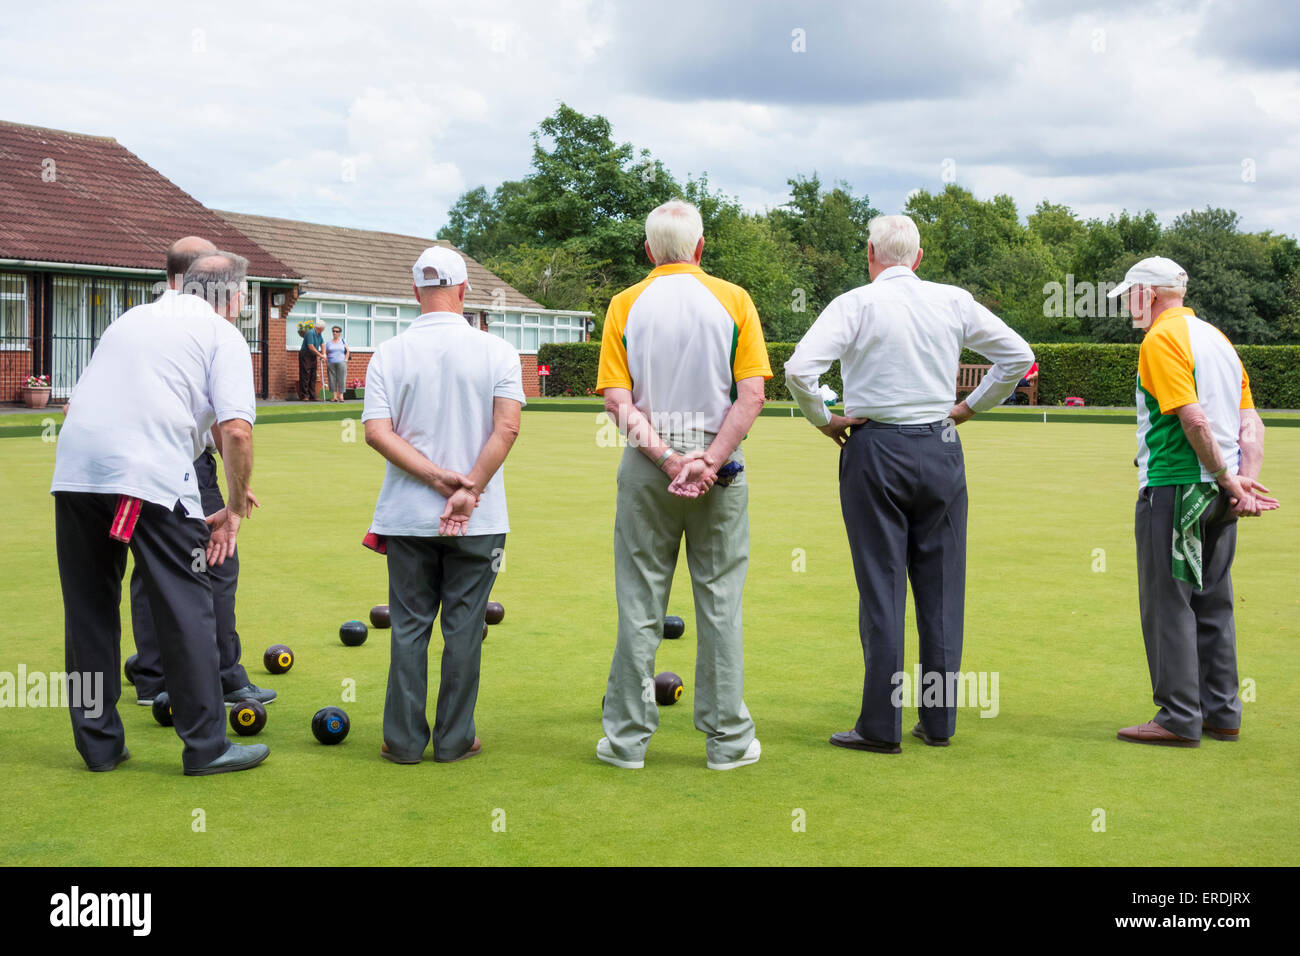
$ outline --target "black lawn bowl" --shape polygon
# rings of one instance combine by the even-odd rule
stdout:
[[[152,712],[155,719],[160,725],[167,727],[174,726],[174,718],[168,693],[164,691],[158,694],[155,698],[152,707]]]
[[[245,736],[257,735],[264,727],[267,719],[265,707],[261,702],[255,699],[246,699],[238,702],[232,707],[229,718],[231,726],[238,735]]]
[[[129,684],[134,685],[137,673],[138,663],[138,654],[131,654],[126,660],[124,664],[124,675],[126,680]]]
[[[358,619],[346,622],[340,626],[339,631],[340,640],[344,645],[352,647],[359,646],[365,643],[368,633],[368,627]]]
[[[679,639],[684,635],[685,629],[685,624],[683,618],[676,616],[668,616],[664,618],[663,631],[663,638],[672,640]]]
[[[347,737],[350,727],[350,722],[346,713],[340,707],[324,707],[316,713],[312,720],[312,730],[314,735],[322,744],[331,745],[340,743]]]
[[[371,623],[375,628],[385,629],[391,627],[391,618],[389,605],[383,604],[372,607],[369,614]]]
[[[672,672],[663,672],[655,677],[655,691],[657,703],[662,706],[675,704],[681,696],[683,691],[683,682],[679,675]]]
[[[264,665],[267,671],[273,674],[282,674],[290,670],[294,662],[294,655],[291,649],[283,644],[276,644],[267,648],[264,654]]]
[[[502,604],[498,602],[491,601],[486,605],[485,616],[485,620],[488,625],[496,625],[501,623],[504,617],[505,610]]]

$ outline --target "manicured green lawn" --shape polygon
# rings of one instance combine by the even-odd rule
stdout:
[[[695,641],[684,556],[670,610],[687,619],[687,637],[661,647],[658,666],[683,675],[687,693],[663,717],[642,772],[621,771],[596,761],[599,709],[614,639],[612,526],[618,450],[599,446],[595,413],[529,414],[506,470],[513,532],[494,596],[508,611],[486,642],[477,722],[485,753],[463,764],[398,767],[379,759],[388,632],[375,631],[360,649],[339,644],[337,625],[387,600],[384,560],[360,547],[383,472],[381,460],[341,421],[273,423],[269,414],[256,431],[255,489],[265,504],[241,537],[240,631],[253,680],[280,691],[261,737],[272,757],[252,772],[205,778],[182,777],[179,740],[124,691],[122,708],[133,759],[111,774],[85,772],[64,709],[0,709],[0,863],[31,865],[284,864],[876,864],[1293,865],[1300,861],[1297,642],[1300,627],[1300,429],[1270,428],[1264,476],[1284,510],[1242,525],[1236,571],[1240,674],[1255,685],[1238,745],[1207,740],[1199,750],[1140,747],[1115,741],[1115,730],[1154,715],[1138,622],[1132,532],[1135,479],[1132,426],[975,421],[962,428],[971,496],[965,670],[998,672],[1000,713],[990,720],[963,710],[951,748],[930,749],[908,736],[898,757],[832,749],[829,734],[852,727],[862,690],[856,595],[837,498],[835,448],[800,419],[762,418],[747,441],[752,547],[746,606],[747,697],[765,753],[757,765],[725,774],[706,771],[702,736],[690,721]],[[55,446],[36,437],[0,438],[0,598],[5,609],[0,672],[62,670],[62,616],[48,488]],[[310,715],[327,704],[343,705],[352,718],[351,736],[341,747],[321,747],[309,733]],[[287,676],[266,675],[260,652],[275,641],[293,646],[298,662]],[[342,702],[344,681],[355,681],[356,702]],[[123,657],[133,649],[125,616]]]

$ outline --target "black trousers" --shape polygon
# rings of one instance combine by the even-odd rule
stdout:
[[[859,591],[859,630],[866,665],[861,712],[855,728],[864,738],[899,743],[902,733],[902,707],[896,705],[904,667],[904,632],[907,585],[910,578],[916,612],[923,682],[929,674],[944,674],[944,689],[953,686],[946,675],[959,673],[963,638],[967,497],[962,449],[955,427],[941,423],[897,426],[871,423],[853,430],[840,454],[841,503]],[[956,728],[956,705],[947,693],[940,705],[924,703],[921,686],[913,688],[922,727],[931,736],[950,737]]]
[[[231,745],[225,734],[226,715],[219,677],[211,585],[201,556],[210,535],[204,522],[187,517],[179,504],[172,510],[144,502],[130,545],[108,537],[118,495],[58,492],[55,496],[57,554],[65,613],[65,665],[67,672],[102,672],[106,699],[98,715],[91,717],[83,707],[69,705],[76,747],[89,767],[111,764],[125,747],[124,728],[116,707],[121,693],[121,588],[128,546],[137,565],[144,568],[144,587],[154,622],[175,720],[175,730],[185,745],[182,756],[185,769],[200,768],[223,754]]]
[[[1167,730],[1186,738],[1201,739],[1203,723],[1216,728],[1239,729],[1243,705],[1239,699],[1231,571],[1237,540],[1237,522],[1227,495],[1220,492],[1201,517],[1202,551],[1202,589],[1172,577],[1171,554],[1176,490],[1174,486],[1143,487],[1135,508],[1135,526],[1140,614],[1154,702],[1160,708],[1154,720]]]
[[[299,399],[303,401],[314,401],[316,396],[317,356],[308,349],[301,349],[299,353],[299,366],[298,389]]]
[[[250,680],[241,662],[242,646],[236,626],[235,609],[239,570],[238,552],[219,566],[209,568],[208,575],[212,588],[212,598],[216,624],[216,635],[223,694],[249,686]],[[138,697],[150,700],[166,689],[156,629],[146,591],[143,567],[137,563],[133,571],[130,588],[132,622],[137,654],[135,689]],[[216,458],[206,449],[194,463],[204,513],[209,516],[222,509],[224,504],[217,478]]]

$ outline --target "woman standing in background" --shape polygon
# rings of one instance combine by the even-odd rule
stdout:
[[[335,325],[332,329],[332,340],[324,344],[327,362],[328,385],[333,397],[330,401],[342,403],[348,358],[351,352],[345,341],[341,339],[342,328]]]

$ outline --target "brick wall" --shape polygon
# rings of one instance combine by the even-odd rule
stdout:
[[[539,379],[537,373],[537,354],[521,354],[522,379],[525,397],[540,397]]]
[[[284,291],[286,301],[278,307],[280,318],[269,318],[268,323],[268,340],[265,346],[270,349],[268,361],[268,397],[273,400],[282,400],[288,396],[296,393],[297,369],[297,355],[286,350],[279,344],[285,341],[287,318],[298,296],[298,289],[292,288]],[[283,290],[271,290],[272,297]],[[255,360],[260,364],[260,357]]]

